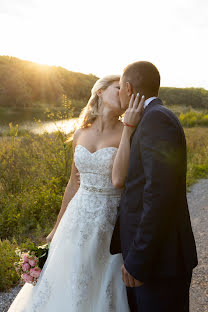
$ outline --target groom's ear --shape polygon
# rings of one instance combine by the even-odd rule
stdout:
[[[133,88],[131,84],[128,82],[125,83],[126,87],[126,90],[129,97],[131,96],[133,92]]]

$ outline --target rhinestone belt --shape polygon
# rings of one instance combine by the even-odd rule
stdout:
[[[94,193],[107,194],[111,195],[120,196],[121,194],[121,190],[116,189],[112,188],[100,188],[92,186],[88,186],[83,184],[79,186],[82,186],[80,187],[86,190]]]

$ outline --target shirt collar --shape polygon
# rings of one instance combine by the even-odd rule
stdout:
[[[154,96],[152,97],[151,97],[145,100],[144,105],[144,110],[150,103],[151,102],[155,99],[158,98]]]

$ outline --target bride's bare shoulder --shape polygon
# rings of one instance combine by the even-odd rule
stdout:
[[[87,128],[79,128],[74,132],[73,139],[73,144],[75,147],[77,143],[79,138],[84,134],[87,132]]]
[[[73,136],[73,140],[76,140],[82,132],[82,128],[78,128],[80,129],[76,129],[76,131],[75,131]]]

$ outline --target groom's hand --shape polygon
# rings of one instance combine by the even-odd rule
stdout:
[[[122,277],[123,281],[127,287],[138,287],[142,285],[143,285],[143,283],[137,280],[131,275],[128,272],[125,268],[123,264],[121,268],[122,270]]]

